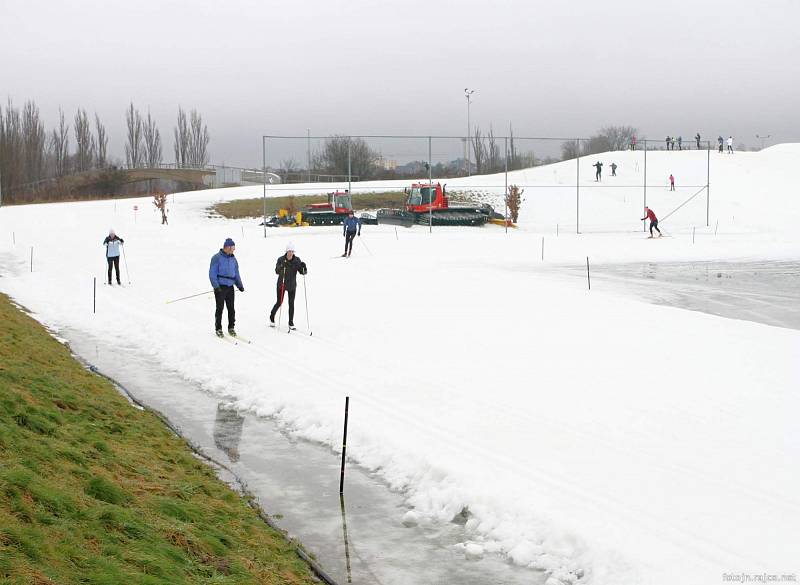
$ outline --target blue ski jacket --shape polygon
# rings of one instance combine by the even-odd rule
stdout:
[[[240,290],[244,288],[239,273],[238,261],[233,254],[227,254],[222,249],[212,257],[209,270],[209,277],[213,288],[215,289],[221,286],[232,286],[235,284]]]
[[[348,232],[352,233],[357,231],[360,235],[361,224],[361,220],[353,216],[345,219],[343,223],[344,228],[343,235],[344,235]]]

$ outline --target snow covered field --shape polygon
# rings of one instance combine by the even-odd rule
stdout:
[[[575,190],[527,187],[519,228],[420,228],[365,227],[350,260],[339,258],[343,242],[338,228],[272,229],[265,238],[254,222],[208,218],[204,211],[212,201],[262,195],[260,186],[175,195],[168,226],[162,226],[148,199],[0,208],[0,287],[54,328],[68,327],[136,347],[213,392],[236,397],[239,405],[278,420],[302,436],[339,448],[344,395],[352,397],[348,455],[408,495],[410,522],[447,522],[467,507],[471,540],[462,544],[466,556],[500,553],[517,564],[547,570],[554,583],[627,584],[714,583],[725,573],[800,573],[800,433],[796,419],[800,410],[800,332],[644,303],[559,275],[553,266],[601,262],[800,259],[800,204],[790,176],[800,161],[800,145],[780,145],[758,153],[711,154],[711,227],[705,228],[705,197],[698,196],[662,224],[671,238],[647,240],[641,230],[641,189],[595,186],[592,161],[606,162],[603,185],[642,183],[641,153],[614,153],[581,159],[581,235],[575,235]],[[165,301],[210,289],[207,264],[226,236],[234,237],[246,292],[237,296],[237,329],[255,343],[236,346],[214,339],[212,295],[168,305]],[[274,262],[291,238],[310,271],[306,281],[313,338],[267,329],[267,312],[274,301]],[[704,152],[648,153],[648,184],[663,184],[671,171],[680,183],[705,184]],[[105,264],[101,242],[111,226],[123,237],[132,286],[103,287]],[[547,185],[574,180],[575,164],[567,162],[511,174],[510,183]],[[698,189],[648,188],[648,202],[661,218]],[[502,192],[503,176],[448,180],[448,190],[480,184],[490,198]],[[302,331],[307,326],[301,282],[295,319]],[[98,276],[97,314],[92,315],[92,278]],[[396,183],[359,184],[365,190],[395,187]],[[620,165],[617,178],[608,177],[611,160]]]

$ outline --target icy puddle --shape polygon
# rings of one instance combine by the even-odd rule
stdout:
[[[239,476],[278,525],[302,542],[326,571],[339,583],[400,585],[417,584],[540,584],[546,581],[542,573],[517,567],[494,555],[468,559],[458,544],[466,539],[463,527],[458,521],[442,525],[404,526],[401,519],[408,510],[401,494],[391,491],[378,479],[354,466],[348,466],[343,507],[338,492],[340,457],[329,449],[307,441],[294,439],[270,420],[238,411],[223,399],[206,392],[173,373],[164,370],[153,360],[118,346],[110,347],[74,331],[61,331],[75,353],[126,387],[136,398],[165,415],[188,439]]]
[[[724,317],[744,320],[793,329],[800,329],[800,262],[794,261],[736,263],[726,262],[648,263],[591,266],[592,288],[598,290],[611,287],[627,292],[650,302],[704,312]],[[585,266],[580,274],[585,279]]]

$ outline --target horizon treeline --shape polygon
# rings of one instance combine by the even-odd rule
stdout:
[[[54,128],[46,128],[38,106],[34,100],[26,100],[22,107],[17,107],[10,98],[5,106],[0,106],[0,187],[2,194],[12,196],[17,192],[40,182],[95,170],[123,168],[154,168],[163,165],[163,147],[160,129],[148,110],[144,116],[131,102],[125,110],[124,159],[109,157],[109,132],[97,113],[91,115],[83,108],[79,107],[70,119],[60,107]],[[180,105],[173,130],[175,166],[181,168],[205,167],[209,161],[208,146],[210,142],[210,134],[201,114],[193,108],[188,114]]]

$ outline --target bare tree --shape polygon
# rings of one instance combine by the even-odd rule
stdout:
[[[126,158],[126,163],[129,168],[137,168],[141,167],[144,161],[142,121],[139,111],[135,109],[132,103],[126,111],[127,139],[125,148]]]
[[[144,149],[144,162],[148,168],[158,168],[162,160],[162,149],[160,133],[148,109],[147,117],[143,125]]]
[[[592,139],[598,138],[603,140],[598,146],[602,146],[611,151],[627,150],[633,138],[638,134],[638,130],[634,126],[606,126],[601,128],[596,136],[593,136]]]
[[[190,138],[189,142],[190,148],[190,165],[195,168],[204,168],[208,163],[208,155],[207,148],[210,140],[210,136],[207,127],[203,124],[202,117],[196,110],[192,110],[190,116]]]
[[[508,168],[511,170],[515,170],[524,167],[518,166],[517,155],[515,145],[512,125],[509,123],[509,150],[507,154],[508,160]]]
[[[2,190],[8,196],[12,196],[14,187],[24,181],[24,144],[21,119],[19,112],[9,98],[4,115],[0,109],[0,175],[2,179]]]
[[[490,129],[487,135],[488,146],[486,150],[487,166],[487,171],[490,173],[494,173],[501,170],[500,164],[501,160],[498,144],[494,135],[492,126],[490,124]]]
[[[39,110],[33,101],[27,101],[24,107],[22,115],[22,130],[24,145],[25,166],[24,171],[24,182],[29,183],[45,178],[45,159],[47,142],[45,129],[39,114]]]
[[[107,149],[108,139],[106,130],[104,126],[101,122],[99,117],[95,112],[95,119],[96,137],[95,141],[96,147],[96,166],[99,168],[105,168],[107,164]]]
[[[56,177],[63,177],[69,173],[69,125],[66,123],[63,111],[59,107],[59,122],[57,128],[53,129],[50,138],[55,170]]]
[[[476,171],[476,174],[480,174],[484,171],[487,157],[487,150],[482,133],[479,126],[476,126],[472,138],[473,157]]]
[[[581,154],[587,154],[581,151],[578,140],[569,140],[562,142],[561,147],[562,160],[565,160],[577,158]]]
[[[378,152],[370,148],[366,141],[361,138],[355,138],[337,135],[326,138],[321,151],[315,157],[315,167],[332,174],[347,175],[348,171],[348,158],[350,173],[362,180],[371,177],[375,171],[375,166],[380,156]]]
[[[81,172],[89,170],[93,165],[94,153],[96,147],[94,137],[91,130],[89,119],[85,111],[79,108],[76,113],[74,120],[74,129],[76,144],[75,162],[77,171]]]
[[[179,105],[177,121],[177,124],[174,130],[174,143],[175,163],[177,167],[182,168],[188,166],[190,155],[190,133],[186,115],[183,109]]]

